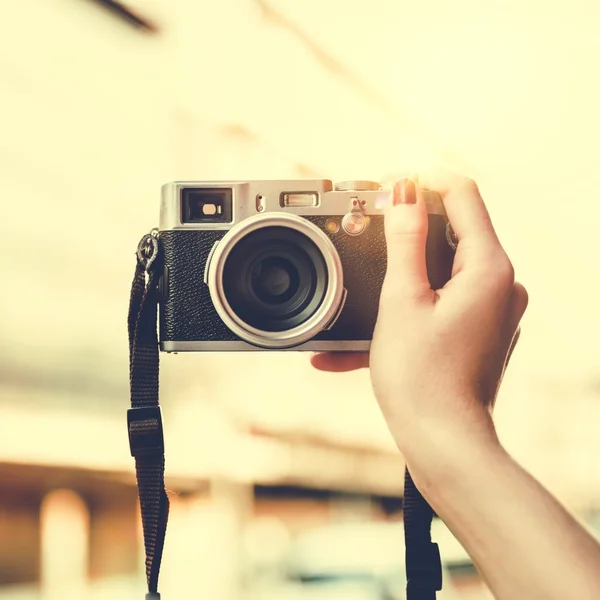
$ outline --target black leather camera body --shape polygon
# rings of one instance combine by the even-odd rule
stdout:
[[[386,270],[386,248],[383,213],[391,191],[372,181],[354,181],[335,184],[328,180],[268,180],[264,181],[209,181],[173,182],[163,186],[159,232],[164,269],[160,285],[160,348],[165,352],[277,350],[342,351],[368,351],[371,342],[378,311],[379,297]],[[450,279],[455,245],[441,199],[436,193],[424,191],[430,220],[427,247],[428,275],[433,288],[440,288]]]

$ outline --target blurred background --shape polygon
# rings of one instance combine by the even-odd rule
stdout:
[[[143,555],[133,464],[128,447],[125,422],[128,397],[126,314],[137,243],[158,221],[160,185],[172,179],[304,178],[379,179],[435,160],[477,179],[500,235],[531,298],[521,340],[503,387],[497,413],[500,435],[511,452],[593,530],[600,532],[600,362],[597,293],[600,170],[598,166],[600,9],[594,1],[377,0],[348,2],[320,0],[221,0],[212,3],[189,0],[22,0],[0,3],[0,193],[5,211],[0,243],[3,283],[0,303],[0,600],[131,598],[144,594]],[[395,600],[403,598],[402,463],[376,406],[366,373],[334,375],[312,372],[305,355],[258,354],[161,356],[161,391],[167,450],[167,483],[172,505],[160,586],[165,598]],[[490,598],[466,554],[440,522],[433,531],[444,555],[447,600]]]

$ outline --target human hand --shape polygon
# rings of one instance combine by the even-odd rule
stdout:
[[[382,289],[378,317],[370,354],[317,354],[311,358],[313,366],[320,370],[342,372],[369,366],[373,390],[396,442],[408,460],[417,445],[439,445],[440,450],[460,440],[469,439],[489,442],[496,439],[491,417],[491,412],[509,355],[518,338],[518,325],[527,307],[528,297],[524,287],[515,282],[513,267],[498,239],[475,182],[455,175],[420,178],[418,187],[439,192],[458,241],[451,279],[442,289],[432,291],[427,274],[425,252],[428,224],[428,215],[423,196],[412,180],[404,179],[396,184],[385,217],[388,268]]]

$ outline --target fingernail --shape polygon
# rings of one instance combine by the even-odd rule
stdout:
[[[394,206],[401,204],[416,204],[417,198],[416,187],[415,182],[410,179],[406,178],[396,183],[393,190],[393,202]]]

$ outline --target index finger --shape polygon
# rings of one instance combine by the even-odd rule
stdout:
[[[419,186],[439,194],[441,198],[451,225],[459,241],[480,247],[485,246],[491,249],[500,245],[487,208],[482,198],[477,185],[472,179],[450,172],[439,171],[435,172],[419,174]]]

